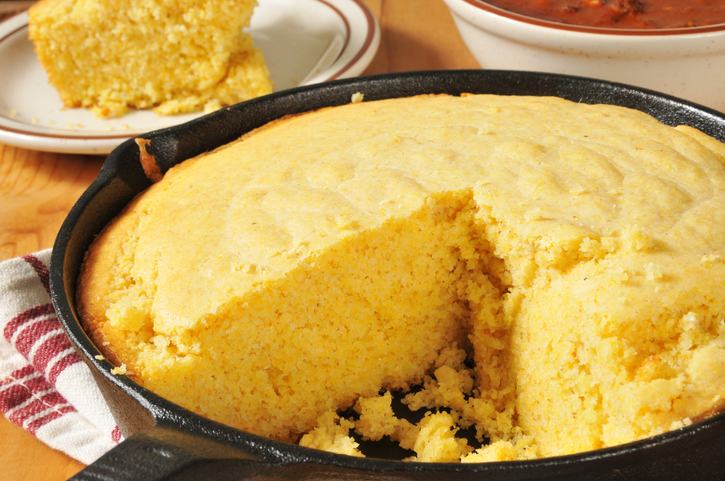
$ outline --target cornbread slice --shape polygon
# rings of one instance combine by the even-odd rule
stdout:
[[[257,0],[192,1],[142,0],[42,0],[29,9],[29,35],[34,44],[39,60],[66,107],[91,108],[98,117],[115,117],[123,115],[129,109],[154,109],[158,114],[166,115],[203,110],[213,110],[272,92],[272,86],[262,53],[253,46],[251,37],[242,31],[250,21]]]
[[[430,96],[350,104],[275,121],[226,146],[178,165],[139,197],[101,233],[87,253],[79,281],[78,304],[84,326],[107,358],[124,367],[131,377],[158,394],[212,419],[258,434],[348,454],[358,454],[350,429],[369,440],[388,436],[415,452],[414,460],[474,462],[558,455],[611,446],[675,429],[722,408],[725,385],[725,203],[725,145],[693,129],[668,127],[640,112],[614,106],[577,104],[554,98],[467,95],[462,97]],[[447,408],[413,425],[394,416],[386,390],[408,390],[418,383],[424,388],[405,397],[410,409]],[[475,451],[455,433],[470,426],[491,443]],[[355,406],[360,419],[339,418],[339,413]]]

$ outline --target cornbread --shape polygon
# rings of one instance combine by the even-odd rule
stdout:
[[[209,111],[272,92],[272,86],[262,53],[254,47],[250,36],[242,31],[249,23],[257,0],[192,1],[132,0],[42,0],[29,9],[29,34],[40,62],[66,107],[91,108],[98,117],[115,117],[123,115],[129,109],[153,109],[159,114],[166,115],[203,110]]]
[[[98,236],[86,254],[79,281],[78,308],[85,328],[106,357],[145,387],[199,414],[253,433],[352,455],[361,455],[358,440],[390,438],[411,452],[410,460],[475,462],[560,455],[616,445],[685,426],[722,408],[725,391],[725,145],[690,127],[671,128],[638,111],[606,105],[585,105],[556,98],[477,95],[440,95],[355,103],[280,119],[214,151],[180,163],[138,197]],[[408,393],[402,400],[413,411],[428,410],[418,423],[396,415],[390,392]],[[456,434],[462,429],[472,429],[483,446],[474,446]]]

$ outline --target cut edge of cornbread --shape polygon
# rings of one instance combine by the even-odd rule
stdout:
[[[406,390],[421,381],[442,350],[452,345],[468,346],[468,294],[458,280],[463,276],[479,276],[481,246],[458,246],[459,239],[474,242],[475,236],[460,234],[471,227],[472,216],[466,207],[470,193],[448,193],[445,200],[432,199],[408,219],[390,219],[380,228],[354,234],[322,253],[309,256],[299,266],[281,278],[264,282],[243,297],[231,299],[192,329],[162,334],[153,329],[149,304],[127,302],[131,292],[148,299],[147,291],[154,289],[118,265],[109,264],[104,248],[90,253],[86,265],[80,281],[79,301],[90,335],[102,350],[108,343],[125,348],[108,352],[108,360],[123,360],[130,375],[151,390],[194,411],[227,424],[283,440],[294,441],[314,426],[321,411],[350,408],[359,396],[375,396],[381,387]],[[125,284],[124,292],[109,297],[105,313],[82,310],[91,303],[86,296],[94,291],[85,283],[100,272]],[[275,421],[288,404],[297,406],[293,418]],[[263,413],[246,404],[264,397]],[[224,340],[231,337],[240,341],[228,347]],[[100,235],[101,243],[107,240],[108,230]],[[461,257],[462,250],[475,255],[469,258]],[[489,283],[477,289],[497,289]],[[314,298],[325,299],[323,303],[309,303]],[[209,402],[208,397],[219,398],[219,404]],[[294,352],[296,357],[290,360],[285,352]],[[192,388],[204,384],[204,393]],[[327,376],[332,371],[348,375]],[[384,356],[388,359],[383,365],[377,361]],[[209,372],[225,372],[222,378]],[[366,372],[363,383],[357,373]],[[331,320],[342,321],[336,328]],[[343,264],[341,259],[355,260]],[[247,265],[240,269],[257,269]],[[326,397],[325,406],[318,405]]]

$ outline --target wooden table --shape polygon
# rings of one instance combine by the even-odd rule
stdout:
[[[47,153],[8,146],[0,143],[0,261],[52,246],[56,233],[71,207],[99,172],[104,157]],[[377,54],[365,74],[415,70],[473,68],[479,67],[460,38],[449,12],[442,0],[363,0],[379,19],[382,31],[381,43]],[[30,481],[43,480],[65,480],[83,468],[82,464],[59,452],[51,449],[0,415],[0,465],[2,469],[2,479]]]

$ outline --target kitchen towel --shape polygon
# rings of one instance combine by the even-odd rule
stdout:
[[[65,453],[83,463],[90,464],[121,441],[122,436],[88,368],[73,348],[57,317],[50,297],[49,278],[50,248],[36,253],[0,262],[0,408],[7,419],[21,427],[49,446]]]

